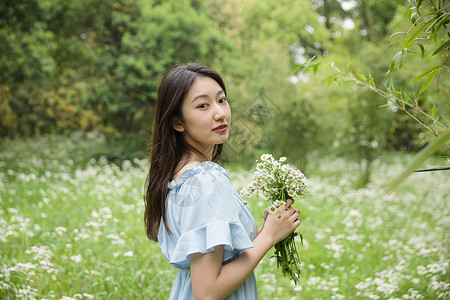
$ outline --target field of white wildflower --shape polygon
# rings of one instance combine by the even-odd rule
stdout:
[[[113,164],[100,154],[107,150],[102,136],[74,134],[71,138],[53,136],[22,140],[5,140],[0,149],[0,299],[167,299],[176,271],[164,259],[157,244],[146,239],[143,221],[143,185],[148,167],[147,160],[133,159]],[[371,185],[354,191],[352,184],[356,178],[358,166],[341,159],[321,159],[321,164],[313,174],[306,174],[310,183],[310,194],[296,199],[295,207],[301,210],[302,225],[298,228],[304,239],[304,246],[297,246],[302,262],[302,277],[296,286],[277,271],[275,260],[268,254],[256,269],[260,299],[450,299],[449,247],[450,243],[450,177],[448,172],[413,173],[396,193],[383,194],[383,188],[387,181],[398,173],[409,158],[405,155],[390,155],[378,161]],[[249,183],[251,174],[235,165],[229,166],[232,185],[238,190]],[[257,223],[261,224],[263,211],[267,204],[257,199],[248,199]]]

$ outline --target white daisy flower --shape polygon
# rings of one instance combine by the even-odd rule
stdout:
[[[273,205],[268,208],[268,209],[271,214],[275,213],[277,211],[277,207]]]
[[[261,160],[266,161],[273,156],[270,154],[264,154],[262,155],[261,156]]]

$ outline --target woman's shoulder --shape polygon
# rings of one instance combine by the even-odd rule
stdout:
[[[211,180],[217,179],[217,174],[224,174],[228,179],[228,176],[225,169],[218,164],[214,162],[210,161],[206,161],[201,163],[199,162],[187,165],[179,172],[178,171],[179,177],[173,180],[169,184],[169,188],[174,188],[174,187],[183,185],[186,181],[191,180],[195,178],[195,180],[202,180],[202,179],[206,180],[213,179]]]
[[[174,179],[177,183],[179,178],[184,172],[196,167],[197,166],[201,164],[201,162],[197,161],[191,161],[189,162],[183,166],[182,167],[174,176],[173,181]]]

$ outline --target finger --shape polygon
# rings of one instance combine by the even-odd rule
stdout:
[[[277,209],[277,212],[280,213],[280,214],[285,212],[290,209],[285,203],[284,205],[280,205]]]
[[[294,219],[294,220],[299,218],[299,210],[295,209],[296,208],[292,208],[287,212],[289,213],[289,217],[292,219]]]
[[[268,214],[269,216],[270,211],[266,208],[264,211],[264,219],[267,218]]]
[[[291,205],[296,201],[293,199],[287,199],[286,203],[286,207],[288,208],[292,206]]]
[[[283,213],[282,212],[290,209],[292,204],[294,203],[294,200],[292,199],[288,199],[286,203],[284,204],[279,206],[277,210],[279,213]]]

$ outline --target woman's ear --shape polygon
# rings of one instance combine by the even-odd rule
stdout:
[[[178,117],[174,117],[172,121],[173,127],[176,131],[180,132],[184,132],[185,129],[181,121]]]

